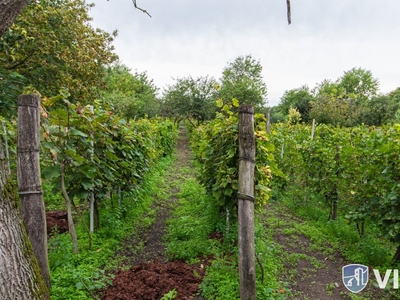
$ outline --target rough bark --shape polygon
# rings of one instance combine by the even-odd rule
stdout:
[[[39,154],[40,138],[40,97],[35,94],[30,95],[21,95],[18,100],[18,176],[18,187],[20,198],[22,218],[35,255],[37,259],[44,279],[49,289],[51,288],[50,275],[48,261],[47,232],[45,210],[41,187]]]
[[[239,236],[238,240],[239,246],[239,269],[240,291],[240,298],[243,300],[252,300],[256,299],[256,282],[255,259],[254,234],[254,189],[255,155],[254,120],[254,108],[250,105],[244,105],[239,108],[239,157],[238,208]]]
[[[16,192],[11,180],[9,179],[9,175],[7,161],[4,157],[2,143],[0,138],[0,299],[4,299],[45,300],[50,299],[47,287],[43,279],[35,256],[22,223],[18,208],[18,202]]]
[[[16,17],[22,12],[25,7],[30,1],[31,0],[0,0],[0,37],[4,34],[7,29],[12,25]]]

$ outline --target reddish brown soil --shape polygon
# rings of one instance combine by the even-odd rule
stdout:
[[[145,300],[160,300],[165,294],[174,289],[179,293],[176,299],[193,299],[192,295],[198,291],[198,284],[201,283],[204,272],[204,268],[190,266],[180,261],[174,261],[166,263],[156,263],[140,264],[133,267],[127,271],[121,271],[117,273],[112,285],[103,295],[101,299],[106,300],[132,300],[136,299]]]
[[[55,231],[59,233],[63,233],[68,231],[68,229],[67,212],[65,211],[60,210],[58,211],[52,211],[46,212],[47,233],[50,235]]]

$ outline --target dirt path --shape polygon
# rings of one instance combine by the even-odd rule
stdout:
[[[265,220],[266,228],[273,237],[276,243],[279,244],[282,250],[282,260],[284,263],[284,270],[281,280],[289,283],[289,288],[293,294],[289,299],[308,299],[312,300],[337,299],[390,299],[386,293],[375,287],[372,283],[368,284],[366,288],[356,296],[347,290],[342,281],[342,267],[351,263],[344,258],[339,251],[330,245],[328,240],[321,235],[317,238],[312,239],[307,235],[307,231],[312,230],[319,230],[314,227],[306,226],[303,220],[292,215],[284,205],[275,202],[267,204],[267,219]],[[317,232],[314,236],[319,236]]]
[[[191,166],[191,155],[187,133],[185,128],[181,127],[177,146],[176,159],[170,166],[163,176],[159,194],[155,194],[151,211],[143,219],[153,220],[148,227],[144,221],[138,232],[125,241],[123,250],[116,254],[122,258],[121,269],[130,269],[118,271],[111,286],[103,294],[102,299],[107,300],[129,299],[152,300],[158,300],[168,293],[172,295],[174,288],[179,296],[173,299],[191,299],[198,292],[198,285],[203,279],[195,274],[203,274],[204,271],[195,266],[190,266],[180,261],[169,261],[166,252],[166,247],[163,238],[167,230],[166,223],[177,200],[176,195],[179,191],[179,178],[187,175],[181,171]]]

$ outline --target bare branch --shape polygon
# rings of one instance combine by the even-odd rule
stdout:
[[[287,17],[288,23],[290,26],[291,22],[291,7],[290,0],[286,0],[287,4]]]
[[[152,17],[147,11],[137,6],[136,1],[137,0],[132,0],[133,3],[135,8],[143,12],[144,13],[145,13],[150,17]]]

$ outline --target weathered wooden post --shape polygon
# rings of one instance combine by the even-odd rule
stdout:
[[[18,99],[18,124],[17,151],[18,155],[17,160],[18,189],[20,198],[22,218],[27,232],[28,237],[32,245],[33,251],[37,259],[44,280],[49,289],[51,285],[48,261],[47,235],[46,221],[40,174],[39,154],[40,138],[40,96],[35,94],[30,95],[21,95]]]
[[[268,107],[267,112],[266,119],[267,117],[266,124],[266,133],[269,134],[270,134],[270,125],[271,127],[270,115],[271,109],[272,108]]]
[[[315,125],[315,119],[313,119],[312,124],[311,141],[312,140],[314,139]]]
[[[238,202],[238,223],[239,263],[240,297],[243,300],[251,300],[256,299],[256,283],[255,260],[254,233],[254,180],[255,158],[254,118],[254,108],[250,105],[244,105],[239,108],[239,147]]]
[[[93,233],[94,231],[94,219],[95,201],[94,193],[93,188],[90,193],[90,233]],[[93,133],[90,134],[92,140],[90,142],[92,150],[94,153],[94,148]],[[91,114],[95,113],[94,112],[94,108],[91,104],[90,109]],[[91,153],[90,158],[93,163],[93,154],[92,155]]]

